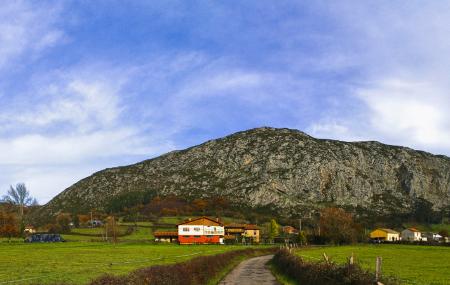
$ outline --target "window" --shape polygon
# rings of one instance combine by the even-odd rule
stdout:
[[[185,238],[189,238],[191,236],[182,236]]]
[[[189,228],[188,227],[184,227],[183,230],[184,232],[188,232],[189,230]]]
[[[195,226],[194,231],[200,231],[201,230],[200,227],[196,227]]]
[[[200,238],[200,236],[198,235],[193,236],[196,238]]]

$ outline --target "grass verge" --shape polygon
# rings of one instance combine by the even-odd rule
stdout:
[[[218,284],[223,277],[236,265],[245,258],[273,253],[274,249],[245,249],[209,256],[203,256],[194,258],[190,261],[169,265],[153,266],[137,270],[125,276],[104,275],[94,280],[90,285],[120,285],[124,284],[131,285],[149,284],[168,285],[188,285],[207,284],[211,285]]]

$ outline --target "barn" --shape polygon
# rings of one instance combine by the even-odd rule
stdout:
[[[222,223],[217,219],[213,219],[206,217],[201,217],[194,219],[190,219],[182,223],[178,224],[178,240],[180,244],[223,244],[224,231],[224,227]]]
[[[400,239],[399,236],[399,232],[389,229],[383,228],[380,228],[376,229],[370,233],[370,237],[372,240],[385,241],[396,241]]]

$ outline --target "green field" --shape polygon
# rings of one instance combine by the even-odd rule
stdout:
[[[157,264],[176,263],[202,255],[218,254],[222,252],[245,248],[241,246],[200,245],[192,246],[185,246],[166,244],[149,244],[121,243],[116,245],[108,243],[71,242],[71,243],[36,244],[10,243],[0,243],[0,284],[10,281],[19,281],[11,284],[18,284],[64,282],[79,284],[83,284],[96,277],[105,273],[118,274],[125,274],[135,269]]]
[[[374,270],[376,257],[381,255],[383,262],[383,274],[388,275],[395,276],[402,281],[402,284],[425,284],[429,285],[433,284],[446,285],[450,284],[450,247],[430,246],[398,245],[365,245],[351,246],[329,247],[321,247],[296,250],[296,254],[310,260],[314,261],[323,260],[322,256],[324,252],[335,262],[346,262],[347,259],[353,252],[357,262],[367,269]]]

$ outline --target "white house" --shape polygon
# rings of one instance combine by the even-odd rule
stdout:
[[[182,223],[178,224],[178,240],[180,244],[223,244],[223,240],[225,232],[223,224],[217,219],[216,220],[205,217],[201,217],[196,219],[190,219]]]
[[[418,230],[414,228],[410,228],[403,230],[401,233],[401,237],[403,241],[421,241],[422,239],[421,232]]]

